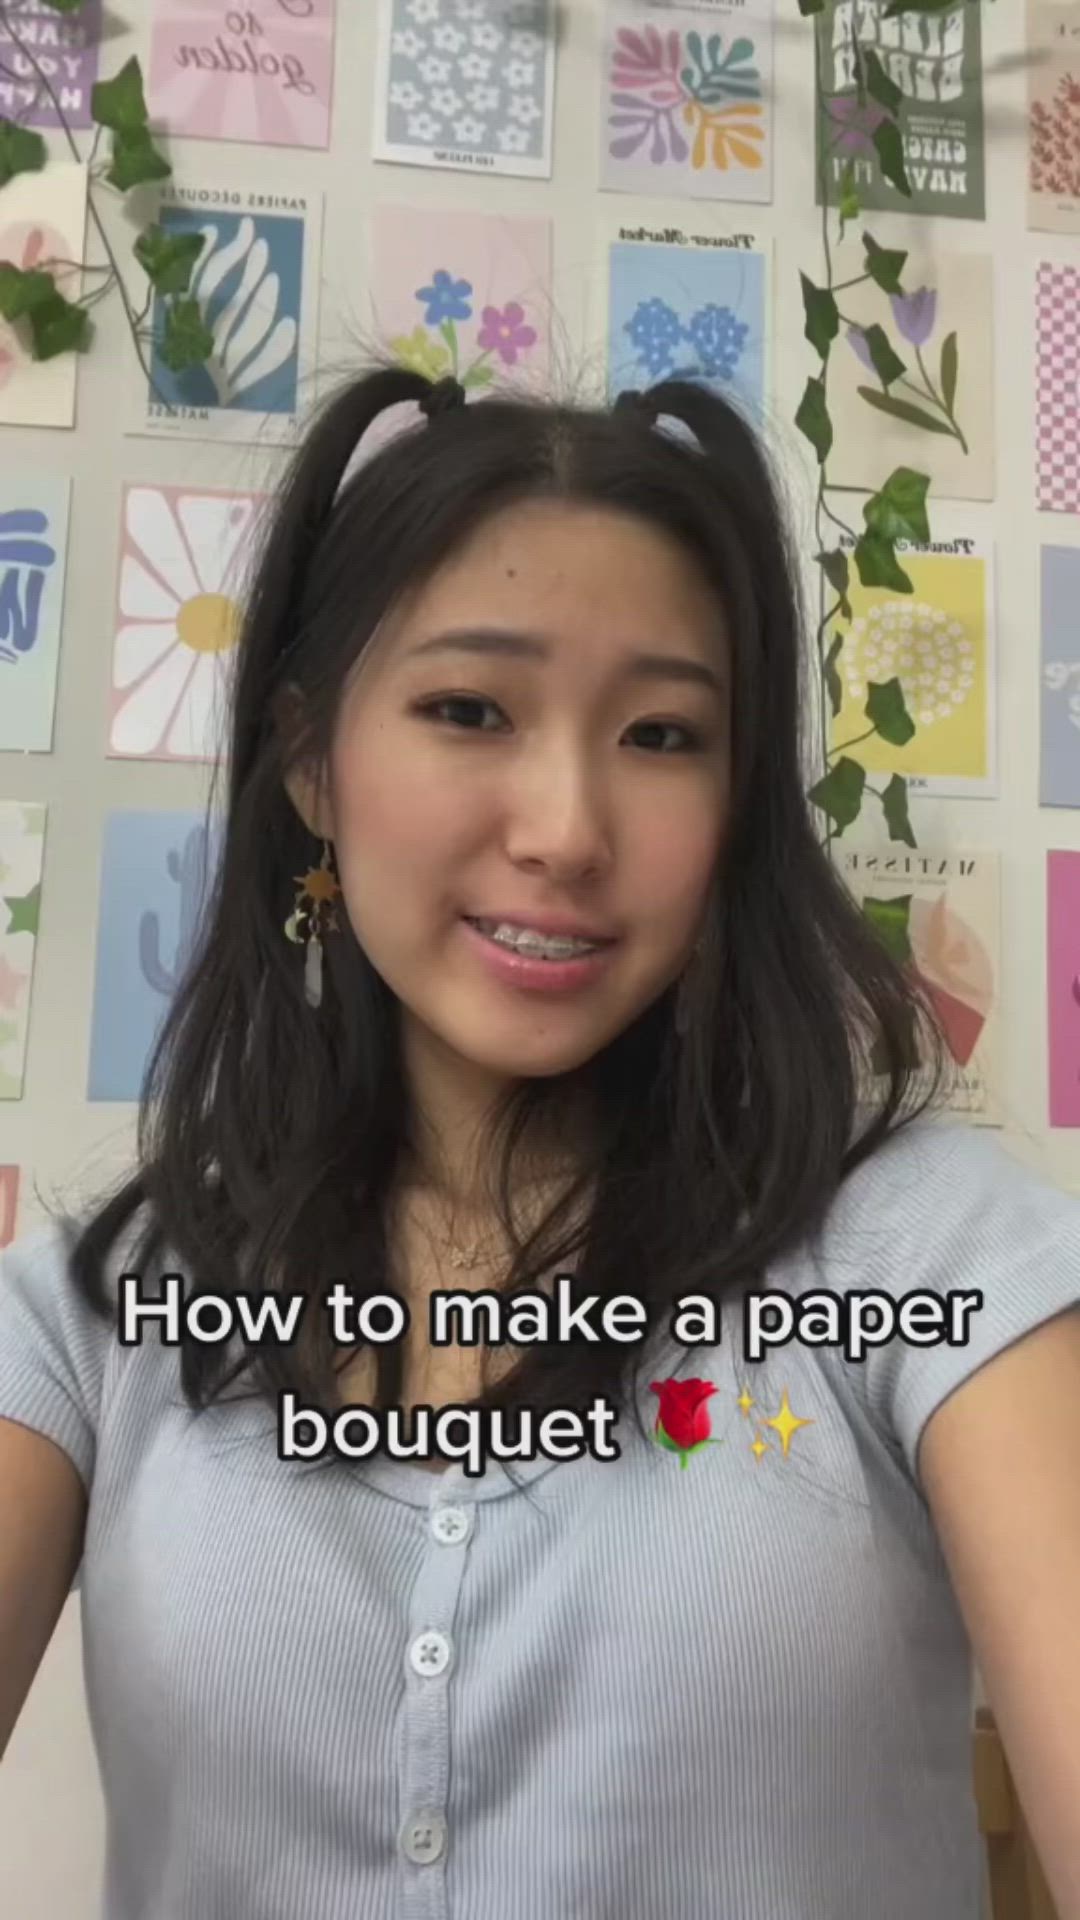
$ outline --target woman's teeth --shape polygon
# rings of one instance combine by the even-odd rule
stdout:
[[[534,930],[481,919],[470,919],[470,924],[497,943],[528,956],[555,960],[568,959],[595,951],[600,943],[562,936],[556,937],[544,936]]]

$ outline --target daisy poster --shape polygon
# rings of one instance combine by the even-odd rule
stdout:
[[[225,752],[224,720],[241,619],[240,599],[263,495],[160,485],[127,485],[123,491],[108,735],[109,756],[212,761]]]
[[[50,274],[58,290],[70,301],[80,297],[82,276],[76,263],[83,259],[87,200],[87,170],[81,164],[51,161],[44,170],[16,175],[5,183],[0,200],[0,263]],[[0,423],[71,429],[75,420],[77,354],[65,352],[45,361],[32,358],[25,319],[12,323],[0,320]]]
[[[1073,851],[1050,851],[1047,856],[1047,934],[1049,1076],[1049,1122],[1052,1127],[1080,1127],[1080,853]]]
[[[516,386],[545,383],[550,359],[552,225],[546,217],[493,215],[381,205],[373,214],[371,299],[374,325],[382,342],[397,362],[435,380],[452,373],[470,393],[510,380]]]
[[[0,1100],[22,1099],[28,1032],[31,989],[37,941],[47,808],[43,803],[0,802]]]
[[[65,581],[70,485],[69,478],[29,471],[18,478],[18,462],[11,461],[8,473],[0,475],[0,751],[49,752],[52,748]]]
[[[843,875],[863,911],[896,960],[918,980],[927,995],[942,1030],[951,1063],[948,1088],[948,1107],[983,1124],[1000,1125],[999,998],[1001,931],[999,857],[996,852],[879,852],[851,850],[843,856]]]
[[[833,751],[866,733],[868,688],[897,679],[915,732],[905,746],[892,745],[876,734],[859,739],[856,755],[870,777],[901,775],[915,792],[948,797],[994,797],[998,791],[994,597],[991,547],[986,539],[965,531],[922,546],[896,541],[897,560],[912,582],[912,593],[862,586],[852,566],[848,593],[853,619],[837,618],[832,634],[843,642],[835,663],[842,691],[841,706],[830,722]]]
[[[1041,647],[1042,685],[1040,805],[1080,808],[1080,547],[1044,546],[1041,553]]]
[[[1027,0],[1028,88],[1028,226],[1034,230],[1080,234],[1080,0]]]
[[[378,0],[375,69],[374,159],[404,164],[545,179],[551,178],[556,36],[556,0],[442,0]]]
[[[682,236],[682,245],[658,240],[619,239],[609,249],[608,330],[608,391],[611,399],[623,388],[643,388],[660,379],[687,378],[705,383],[760,422],[765,394],[768,327],[768,242],[747,231],[723,236]]]
[[[770,0],[714,0],[707,5],[666,6],[662,0],[643,9],[629,0],[609,0],[603,48],[600,187],[631,193],[767,203],[772,200],[772,13]]]
[[[985,218],[984,120],[982,90],[981,7],[962,0],[953,6],[889,13],[889,0],[826,0],[815,26],[824,88],[817,119],[817,198],[820,205],[823,167],[829,204],[838,205],[843,181],[849,166],[861,209],[978,219]],[[863,53],[873,52],[902,95],[899,114],[910,197],[883,177],[873,140],[887,113],[865,90],[860,102],[854,45]]]
[[[148,100],[154,123],[170,135],[251,142],[263,145],[324,149],[329,146],[335,0],[260,0],[256,6],[235,7],[230,0],[157,0],[151,30]]]
[[[51,129],[60,125],[57,111],[41,80],[47,78],[69,127],[82,130],[91,126],[90,93],[96,80],[102,29],[102,0],[83,0],[76,12],[61,13],[46,0],[9,0],[0,28],[0,116],[26,126]]]
[[[0,1166],[0,1249],[9,1246],[15,1238],[20,1169],[14,1165]]]
[[[157,219],[168,235],[197,235],[202,243],[185,295],[152,294],[150,383],[140,393],[136,434],[285,445],[295,440],[300,410],[310,395],[316,360],[322,217],[322,196],[308,191],[184,183],[166,187]],[[174,371],[172,347],[190,337],[192,317],[209,343],[206,359]]]

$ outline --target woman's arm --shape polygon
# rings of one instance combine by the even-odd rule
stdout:
[[[11,1419],[0,1418],[0,1753],[2,1757],[71,1588],[81,1555],[87,1506],[84,1485],[72,1461],[52,1440]]]

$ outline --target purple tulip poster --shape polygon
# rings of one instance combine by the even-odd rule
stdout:
[[[0,803],[0,1100],[22,1099],[29,1024],[31,993],[38,935],[47,811],[45,804],[4,801]]]
[[[70,479],[37,472],[30,466],[19,476],[19,463],[12,460],[8,471],[0,476],[0,750],[47,753],[52,747],[65,580]]]
[[[1049,1125],[1080,1128],[1080,851],[1050,851],[1047,856],[1047,944],[1049,1079]]]
[[[1027,0],[1028,86],[1028,224],[1031,229],[1080,234],[1080,0]]]
[[[541,178],[551,177],[556,37],[556,0],[414,0],[379,0],[376,26],[374,159],[427,167]]]
[[[184,136],[320,149],[328,147],[333,70],[334,0],[260,0],[256,6],[236,7],[231,0],[157,0],[152,26],[148,94],[151,115],[164,132]]]
[[[1080,547],[1044,546],[1041,555],[1041,646],[1042,686],[1040,804],[1048,806],[1080,807]]]
[[[706,6],[637,5],[631,0],[609,0],[603,51],[600,187],[638,194],[766,203],[772,200],[773,103],[772,99],[773,31],[771,0],[713,0]]]
[[[700,244],[618,241],[609,248],[608,385],[610,398],[624,387],[643,388],[660,379],[689,378],[702,381],[738,404],[760,424],[765,394],[766,347],[770,329],[767,322],[768,244],[749,232],[718,239],[702,237]]]
[[[151,1048],[194,952],[218,852],[220,827],[196,812],[124,812],[107,815],[102,860],[88,1093],[90,1101],[137,1101]]]
[[[837,205],[848,168],[862,209],[980,219],[985,217],[984,130],[980,7],[958,0],[956,6],[888,14],[889,0],[827,0],[815,23],[825,92],[817,121],[818,204],[824,168],[829,205]],[[859,98],[856,50],[874,53],[902,95],[900,119],[910,197],[883,177],[873,138],[886,115],[865,88]]]
[[[989,256],[907,246],[900,293],[889,295],[864,276],[861,240],[850,235],[834,253],[837,281],[862,280],[843,294],[844,324],[830,360],[828,405],[835,433],[830,466],[837,484],[877,490],[884,474],[901,465],[929,475],[931,496],[983,502],[995,497],[995,463],[992,264]],[[899,368],[885,388],[876,373],[865,333],[872,324],[883,328]],[[889,230],[889,246],[901,251],[907,243],[904,232]]]
[[[69,127],[82,130],[91,126],[90,94],[98,75],[99,50],[102,32],[102,0],[83,0],[77,11],[61,12],[47,0],[8,0],[0,26],[0,117],[39,129],[59,127],[58,105]]]

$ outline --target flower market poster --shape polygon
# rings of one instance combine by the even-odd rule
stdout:
[[[891,954],[922,987],[944,1033],[948,1056],[947,1105],[980,1124],[1000,1125],[1000,1032],[999,1001],[1001,925],[999,855],[995,852],[871,852],[851,849],[843,858],[844,879]]]
[[[742,408],[759,427],[764,425],[770,321],[771,241],[747,230],[704,234],[620,224],[608,250],[607,380],[610,399],[624,388],[644,388],[661,379],[679,378],[700,381]]]
[[[986,216],[980,7],[963,0],[947,11],[886,16],[887,0],[828,0],[816,23],[824,98],[817,117],[817,198],[821,200],[821,173],[824,168],[829,205],[838,204],[841,183],[850,164],[861,209],[981,219]],[[903,97],[900,114],[910,198],[881,176],[873,136],[887,115],[871,97],[858,98],[854,43],[862,50],[874,52]]]
[[[1027,0],[1028,131],[1028,226],[1035,230],[1080,234],[1080,0]]]

